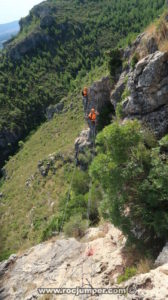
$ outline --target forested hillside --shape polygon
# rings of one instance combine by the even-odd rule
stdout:
[[[67,197],[67,193],[74,167],[74,143],[75,139],[84,127],[84,122],[81,95],[81,90],[84,85],[88,86],[108,73],[104,52],[113,48],[130,42],[133,36],[138,34],[151,20],[159,15],[164,6],[164,1],[113,1],[48,1],[34,8],[28,17],[20,21],[21,30],[18,36],[9,42],[0,59],[0,137],[1,165],[19,140],[27,135],[31,130],[37,128],[23,141],[19,142],[19,150],[17,154],[10,158],[3,171],[4,175],[0,182],[1,216],[1,259],[8,257],[10,253],[35,244],[51,236],[54,230],[59,229],[59,223]],[[77,224],[81,221],[79,217],[86,218],[89,187],[88,182],[89,178],[88,169],[84,172],[76,172],[66,221],[71,223],[71,217],[77,214]],[[98,177],[99,181],[94,183],[92,191],[94,204],[91,219],[93,223],[105,216],[99,210],[104,209],[108,199],[102,202],[102,195],[98,187],[102,181]],[[45,119],[46,107],[50,104],[59,102],[63,98],[65,108],[64,112],[52,120],[37,127]],[[88,164],[90,151],[80,159]],[[92,171],[97,177],[101,176],[95,168],[93,163]],[[140,147],[145,141],[141,140]],[[102,207],[98,208],[101,201]]]
[[[0,149],[2,154],[0,160],[0,166],[13,150],[19,140],[24,137],[33,129],[45,119],[45,109],[50,104],[59,102],[61,98],[65,96],[69,90],[73,91],[74,87],[73,80],[77,77],[82,79],[88,71],[102,64],[104,60],[104,52],[118,45],[122,45],[127,42],[140,31],[156,17],[160,14],[163,9],[165,0],[143,0],[139,1],[133,0],[128,1],[124,0],[117,1],[113,0],[96,1],[92,0],[79,1],[75,0],[67,1],[60,1],[48,0],[32,9],[29,16],[20,21],[21,30],[17,37],[12,39],[6,46],[6,48],[0,58]]]

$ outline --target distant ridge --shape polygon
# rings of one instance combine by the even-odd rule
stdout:
[[[19,26],[19,21],[15,21],[8,23],[4,24],[0,24],[0,48],[2,48],[4,42],[11,38],[13,36],[11,35],[16,35],[18,32],[20,27]]]

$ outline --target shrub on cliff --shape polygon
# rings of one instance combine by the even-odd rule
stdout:
[[[71,217],[69,221],[64,225],[64,233],[68,236],[72,236],[76,238],[80,238],[84,235],[87,228],[88,224],[87,220],[83,220],[81,215],[76,215],[72,217]]]
[[[106,216],[127,235],[131,239],[139,239],[147,242],[159,239],[165,240],[167,238],[168,230],[168,157],[165,153],[161,152],[159,145],[154,141],[153,137],[148,138],[146,132],[145,134],[138,121],[129,121],[123,125],[116,122],[104,129],[97,137],[97,147],[98,155],[93,162],[90,169],[90,173],[92,177],[99,181],[105,193],[104,207],[102,203],[101,206],[106,208]],[[152,135],[148,131],[148,136]]]

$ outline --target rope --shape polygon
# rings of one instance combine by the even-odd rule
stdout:
[[[73,181],[77,166],[77,163],[75,159],[75,165],[72,176],[70,184],[66,201],[62,221],[60,228],[59,233],[60,234],[63,228],[64,223],[66,215],[67,207],[70,199],[70,195]],[[63,286],[68,279],[69,278],[74,274],[77,272],[77,267],[81,265],[82,271],[82,289],[84,285],[84,262],[88,259],[86,258],[84,259],[82,259],[82,261],[73,267],[72,270],[71,274],[65,279],[61,285],[62,288]],[[89,191],[88,204],[87,215],[88,221],[88,225],[89,227],[89,222],[91,205],[91,201],[92,185],[92,178],[89,185]],[[96,128],[96,124],[94,125],[93,136],[93,145],[92,156],[92,160],[93,160],[95,153],[95,144]],[[92,273],[93,269],[92,260],[91,262],[91,287],[92,285]],[[69,247],[61,254],[63,255],[69,248]],[[77,159],[78,152],[76,153],[76,157]],[[82,295],[82,300],[84,296],[85,295]],[[97,108],[98,106],[98,100],[97,102]],[[90,248],[89,246],[89,242],[88,244],[88,248]],[[88,102],[87,105],[88,107]],[[92,299],[92,294],[91,297]],[[75,299],[75,296],[74,297]]]
[[[59,234],[60,234],[63,228],[64,222],[65,220],[67,207],[70,199],[70,196],[72,185],[74,178],[74,177],[77,167],[76,158],[75,160],[75,165],[72,176],[69,188],[67,197],[65,207],[63,214],[62,222],[60,227]],[[77,158],[78,152],[77,150],[76,156]]]
[[[84,286],[83,287],[84,281],[84,275],[83,262],[82,265],[82,290]],[[84,295],[82,293],[82,300],[84,299]]]
[[[74,178],[75,173],[77,168],[77,163],[75,158],[75,164],[71,180],[68,191],[68,195],[66,201],[65,208],[63,214],[62,222],[59,230],[59,237],[61,233],[61,232],[63,228],[64,222],[65,220],[67,207],[70,199],[70,196],[72,185]],[[69,245],[61,254],[61,256],[65,254],[69,249]],[[78,152],[77,150],[76,156],[77,158]],[[62,284],[61,286],[63,286]],[[74,268],[73,269],[74,271]]]
[[[67,280],[68,282],[68,279],[74,275],[77,271],[78,270],[77,267],[84,263],[87,259],[88,258],[82,258],[82,261],[76,264],[72,269],[72,271],[68,277],[66,278],[65,279],[60,286],[61,289],[64,285]]]
[[[92,189],[93,182],[91,178],[89,185],[89,189],[88,202],[87,214],[88,222],[88,226],[89,228],[89,224],[91,205]],[[92,161],[95,155],[95,145],[96,129],[95,131],[96,125],[94,125],[95,127],[94,126],[93,136],[93,140],[92,157]],[[90,285],[92,288],[92,274],[93,270],[92,259],[91,257],[91,276],[90,274],[91,280],[91,285]],[[83,265],[84,261],[82,264],[82,289],[83,287],[83,277],[84,279]],[[88,251],[90,250],[90,246],[88,241],[88,245],[87,247]],[[86,280],[89,282],[87,278]],[[82,298],[83,300],[83,296],[82,294]],[[92,296],[91,294],[91,298],[92,300]]]

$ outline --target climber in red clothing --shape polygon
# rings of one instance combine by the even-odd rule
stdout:
[[[83,101],[84,113],[86,114],[88,103],[88,91],[87,87],[84,87],[83,91],[82,92]]]

